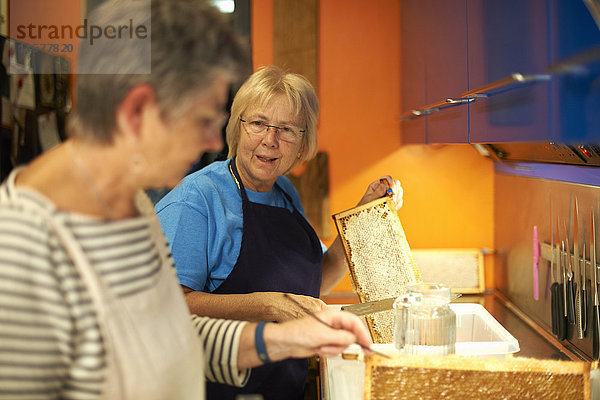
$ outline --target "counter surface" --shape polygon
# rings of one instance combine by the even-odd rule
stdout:
[[[551,359],[566,360],[577,359],[577,356],[569,352],[568,349],[564,348],[556,341],[544,336],[542,328],[537,330],[523,319],[509,302],[498,294],[492,293],[480,295],[465,295],[454,301],[457,302],[478,303],[484,306],[489,313],[512,335],[517,339],[519,343],[520,351],[512,355],[518,357],[527,357],[541,359]],[[321,298],[328,304],[351,304],[358,303],[358,297],[353,294],[334,294]]]

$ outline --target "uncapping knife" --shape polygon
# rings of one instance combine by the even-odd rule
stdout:
[[[592,209],[591,217],[592,221],[591,241],[590,246],[591,269],[593,281],[592,282],[593,286],[592,290],[593,296],[593,310],[592,331],[593,353],[593,359],[598,361],[600,353],[600,345],[599,341],[600,329],[600,310],[598,294],[598,285],[596,255],[596,227],[594,210]]]
[[[342,305],[341,309],[352,313],[358,316],[362,316],[378,312],[389,310],[393,308],[393,304],[396,298],[390,298],[355,304],[343,306]]]

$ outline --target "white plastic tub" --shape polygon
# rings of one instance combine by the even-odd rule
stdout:
[[[467,356],[491,357],[504,358],[509,354],[514,353],[519,351],[519,343],[484,307],[479,304],[465,303],[450,304],[457,317],[456,342],[456,354]]]

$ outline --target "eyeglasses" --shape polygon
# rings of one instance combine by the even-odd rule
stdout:
[[[245,124],[247,132],[254,135],[264,137],[269,128],[274,129],[277,134],[279,139],[286,142],[295,143],[299,141],[305,131],[293,126],[285,125],[279,126],[267,124],[267,123],[261,120],[245,120],[240,117],[240,121]]]

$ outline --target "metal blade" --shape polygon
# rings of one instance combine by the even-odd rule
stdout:
[[[566,272],[566,267],[565,248],[565,244],[563,240],[561,243],[562,247],[561,258],[561,262],[563,266],[562,271],[562,275],[563,303],[563,312],[565,317],[569,316],[568,315],[567,306],[567,294],[566,289],[567,285]]]
[[[550,214],[551,236],[551,242],[550,244],[551,252],[550,269],[552,278],[552,282],[557,282],[557,277],[555,273],[555,255],[554,250],[555,238],[555,234],[553,220],[553,215],[554,213],[552,201],[552,197],[551,192],[549,196],[550,208]]]
[[[593,286],[594,306],[599,306],[598,295],[598,280],[597,276],[598,272],[597,270],[596,251],[596,229],[595,214],[592,208],[591,219],[592,219],[591,240],[590,254],[591,262],[591,267],[592,271],[591,272],[593,280]]]
[[[572,258],[572,254],[570,246],[569,238],[569,234],[565,237],[566,255],[566,262],[565,267],[567,272],[566,273],[568,279],[571,279],[573,274]]]
[[[568,263],[569,271],[573,274],[572,253],[573,255],[572,249],[569,245],[573,243],[574,217],[573,218],[574,203],[574,197],[572,194],[570,200],[568,226],[566,230],[566,243],[568,255]]]
[[[581,270],[579,241],[579,224],[578,205],[577,198],[575,198],[574,221],[573,241],[574,259],[573,267],[577,267],[579,271],[576,277],[576,281],[580,287],[581,283]]]
[[[559,279],[561,274],[562,260],[562,254],[560,250],[560,246],[561,240],[560,241],[559,221],[560,219],[558,213],[556,216],[556,242],[555,240],[556,251],[558,258],[556,261],[557,265],[557,280]]]
[[[581,304],[582,326],[582,331],[584,337],[586,335],[587,327],[588,304],[587,293],[586,284],[587,286],[586,271],[586,245],[585,241],[586,237],[584,231],[583,238],[583,249],[582,258],[583,256],[582,265],[582,279],[581,294],[581,298],[582,306]]]
[[[593,359],[597,361],[600,357],[600,309],[598,301],[598,286],[596,254],[596,214],[592,208],[592,219],[591,240],[590,253],[593,282],[593,289],[594,303],[592,317],[593,315],[592,326],[592,341]],[[600,207],[600,201],[597,204],[597,211]]]
[[[577,197],[575,197],[574,222],[573,226],[574,244],[574,262],[573,266],[577,268],[577,273],[575,273],[575,302],[574,306],[576,327],[577,329],[577,336],[580,340],[584,337],[583,318],[583,301],[581,297],[582,293],[582,281],[581,274],[582,272],[581,267],[579,247],[579,225],[578,204]]]
[[[341,307],[341,309],[352,313],[358,316],[362,316],[374,313],[388,310],[392,309],[394,302],[396,298],[390,298],[379,300],[361,303],[349,305]]]

